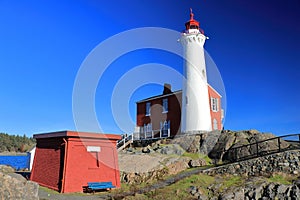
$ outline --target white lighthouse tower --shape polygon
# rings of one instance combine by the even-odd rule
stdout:
[[[183,85],[182,101],[181,126],[181,131],[185,133],[196,131],[211,131],[212,129],[209,102],[208,87],[207,80],[205,59],[203,46],[207,38],[204,34],[203,30],[199,26],[199,22],[194,19],[194,15],[191,10],[190,16],[190,20],[185,23],[185,29],[180,40],[183,46],[184,54],[185,58],[184,71],[185,79]]]

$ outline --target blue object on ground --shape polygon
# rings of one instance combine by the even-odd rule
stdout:
[[[116,187],[112,185],[112,182],[88,182],[88,189],[92,191],[98,190],[105,189],[115,188]]]

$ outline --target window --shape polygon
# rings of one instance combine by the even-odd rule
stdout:
[[[198,29],[198,26],[194,25],[192,25],[191,24],[190,29]]]
[[[144,124],[144,132],[149,133],[147,132],[152,132],[152,123],[147,123],[149,124]]]
[[[213,122],[213,130],[218,130],[218,122],[214,117]]]
[[[206,75],[205,70],[202,70],[202,75],[205,79]]]
[[[166,113],[168,112],[168,99],[166,98],[164,99],[163,100],[163,111],[161,112]]]
[[[167,121],[161,122],[160,123],[161,133],[161,137],[169,137],[170,122],[170,120]]]
[[[211,98],[211,110],[214,112],[218,112],[219,110],[219,99],[217,98]]]
[[[149,124],[144,124],[144,130],[145,138],[149,138],[153,137],[152,132],[152,123],[147,123]]]
[[[151,115],[151,104],[152,103],[148,102],[146,104],[146,113],[145,111],[146,114],[144,115],[149,116]]]

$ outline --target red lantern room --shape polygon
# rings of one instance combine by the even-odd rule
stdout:
[[[194,19],[194,15],[192,11],[192,9],[190,9],[190,20],[185,23],[186,30],[184,31],[187,33],[191,33],[191,29],[198,30],[200,31],[200,33],[204,34],[204,32],[200,27],[200,23]]]

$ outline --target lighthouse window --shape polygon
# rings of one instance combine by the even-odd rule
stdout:
[[[219,110],[219,101],[218,103],[219,99],[217,98],[211,98],[211,110],[214,112],[218,112]]]
[[[198,26],[194,25],[192,25],[191,24],[190,29],[198,29]]]
[[[152,103],[148,102],[146,104],[146,110],[145,114],[146,116],[150,116],[151,114],[151,104]]]
[[[168,112],[168,99],[166,98],[164,99],[163,100],[163,111],[161,112],[166,113]]]

